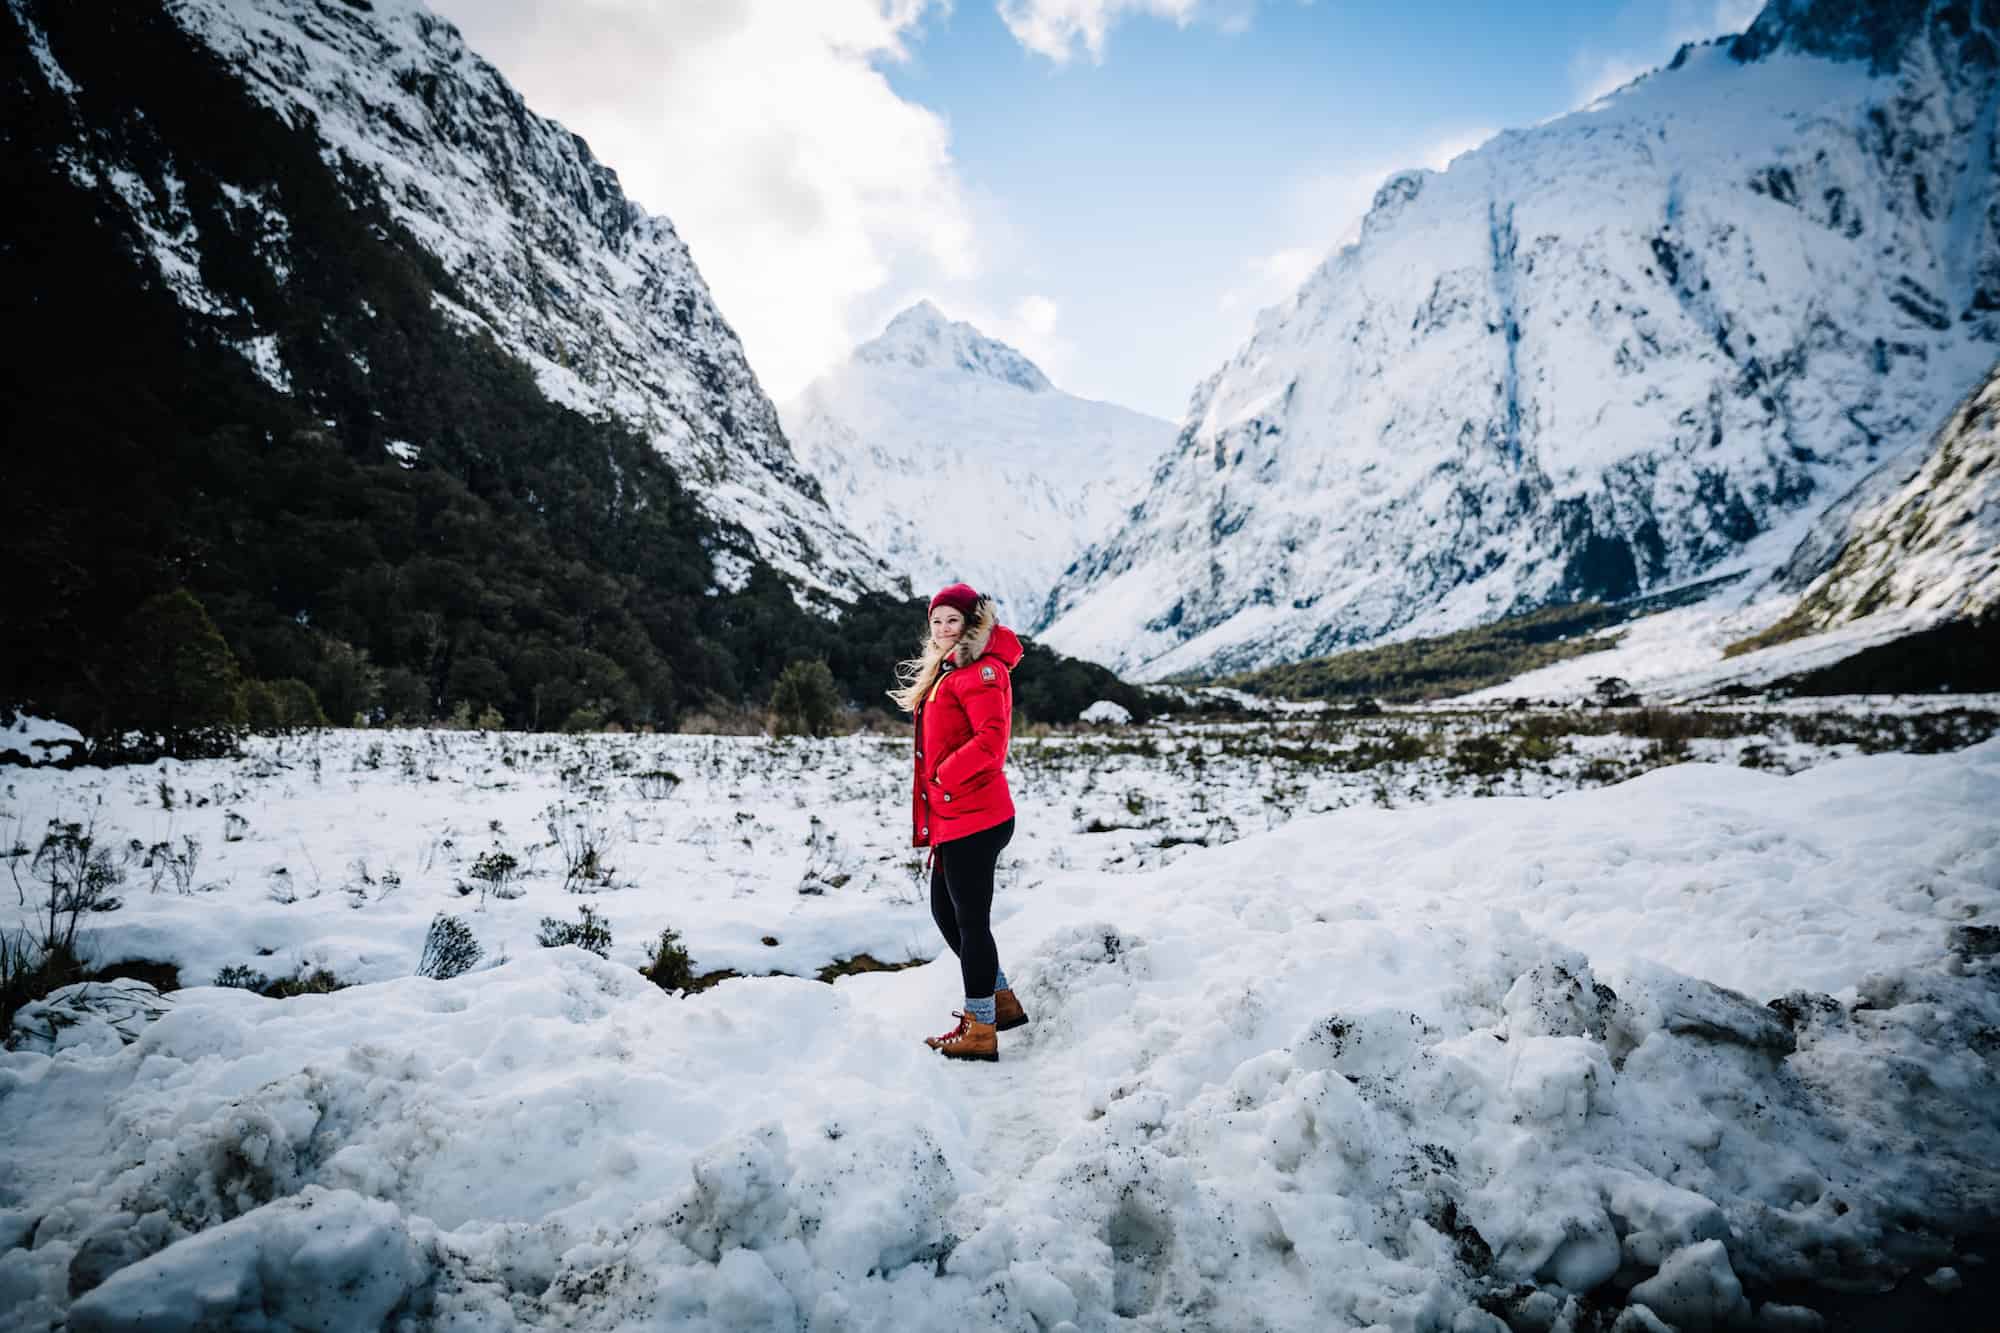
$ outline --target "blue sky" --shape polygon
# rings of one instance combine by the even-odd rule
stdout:
[[[1441,164],[1493,131],[1554,117],[1670,56],[1679,42],[1739,29],[1755,14],[1755,0],[1547,0],[1531,5],[1409,0],[837,0],[434,0],[537,108],[584,134],[644,207],[673,217],[771,393],[783,400],[920,296],[1022,347],[1065,389],[1177,419],[1193,386],[1247,337],[1256,309],[1284,297],[1358,218],[1374,185],[1393,168]]]

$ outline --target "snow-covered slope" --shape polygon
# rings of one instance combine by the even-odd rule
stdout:
[[[1777,565],[1813,515],[1872,468],[1922,440],[1992,361],[2000,327],[2000,209],[1994,197],[1996,88],[1992,20],[1946,4],[1820,2],[1772,4],[1742,39],[1685,48],[1672,64],[1583,110],[1532,129],[1505,133],[1439,172],[1400,173],[1381,189],[1358,242],[1335,253],[1288,303],[1262,314],[1252,340],[1196,391],[1180,439],[1127,526],[1081,558],[1054,592],[1048,643],[1146,676],[1287,661],[1377,638],[1446,631],[1553,600],[1626,597],[1746,563]]]
[[[805,465],[822,480],[830,505],[922,590],[959,578],[995,596],[1018,623],[1033,624],[1054,581],[1087,544],[1114,529],[1173,436],[1173,424],[1124,408],[1063,393],[1025,356],[923,301],[895,317],[885,331],[782,408],[785,426]]]
[[[531,111],[494,68],[468,49],[456,29],[412,0],[314,4],[303,0],[172,0],[173,18],[232,65],[254,95],[295,126],[309,126],[353,198],[380,204],[440,264],[448,313],[529,365],[547,396],[586,413],[619,417],[649,436],[742,551],[763,556],[802,588],[843,598],[898,582],[876,556],[830,515],[813,479],[796,464],[771,404],[670,221],[640,211],[579,137]],[[151,241],[164,280],[194,310],[242,316],[252,328],[239,345],[269,381],[289,391],[290,376],[257,311],[231,311],[203,284],[204,241],[191,224],[173,163],[99,161],[81,152],[71,168],[112,182]],[[249,178],[238,182],[241,206],[266,213],[260,257],[276,270],[311,259],[288,253],[288,220],[267,205],[274,192]],[[81,95],[43,43],[37,53],[52,86]],[[727,549],[716,552],[725,584],[745,568]],[[17,3],[16,16],[34,34],[33,16]]]
[[[1810,633],[1849,623],[1883,610],[1926,611],[1943,615],[1978,616],[2000,602],[2000,465],[2000,366],[1947,422],[1918,468],[1901,485],[1857,510],[1832,565],[1807,589],[1791,619],[1798,632]]]
[[[1598,678],[1617,676],[1651,699],[1699,698],[1725,686],[1757,687],[1819,669],[1951,621],[1983,617],[2000,601],[2000,407],[2000,365],[1945,420],[1928,449],[1907,450],[1867,477],[1825,511],[1767,582],[1741,582],[1704,600],[1598,631],[1616,646],[1535,670],[1464,697],[1466,702],[1588,696]]]

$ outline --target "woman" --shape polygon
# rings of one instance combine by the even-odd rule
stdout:
[[[897,667],[902,687],[889,694],[915,721],[915,778],[913,792],[913,845],[931,847],[931,902],[934,920],[961,964],[965,1009],[954,1013],[959,1026],[925,1042],[949,1058],[998,1061],[997,1033],[1028,1022],[999,965],[989,920],[996,860],[1013,835],[1015,813],[1004,771],[1011,726],[1011,672],[1023,656],[1022,644],[1010,629],[998,624],[995,603],[959,582],[940,590],[930,602],[928,639],[921,654]]]

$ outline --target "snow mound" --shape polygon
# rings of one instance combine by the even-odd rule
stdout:
[[[1107,724],[1124,725],[1130,723],[1132,719],[1131,713],[1121,705],[1112,700],[1097,700],[1090,705],[1079,714],[1079,721],[1092,724]]]
[[[382,1326],[428,1270],[422,1251],[395,1205],[309,1184],[299,1193],[172,1246],[112,1275],[71,1307],[68,1327],[78,1333],[189,1333],[212,1328],[269,1328],[321,1333]]]
[[[29,766],[64,762],[81,754],[84,740],[80,732],[66,724],[22,714],[0,726],[0,765],[13,764]]]

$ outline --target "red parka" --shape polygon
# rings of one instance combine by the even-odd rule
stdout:
[[[1004,769],[1011,732],[1012,696],[1010,673],[1023,657],[1022,644],[1010,628],[994,623],[991,601],[983,601],[950,656],[936,687],[916,706],[913,805],[913,846],[934,846],[1004,824],[1015,812]]]

